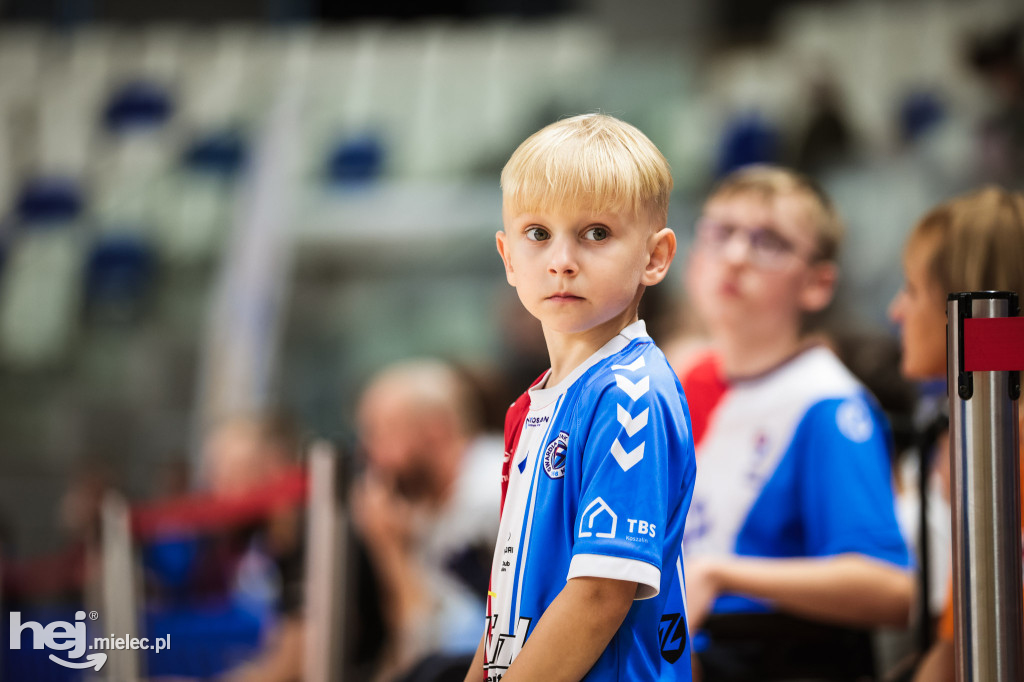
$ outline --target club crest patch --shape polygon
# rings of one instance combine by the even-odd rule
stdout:
[[[872,437],[874,430],[874,425],[867,407],[862,401],[850,399],[843,402],[838,408],[836,414],[836,422],[841,433],[855,443],[864,443]]]
[[[569,434],[562,430],[555,439],[549,443],[545,450],[543,463],[545,471],[550,478],[554,479],[563,478],[565,471],[566,456]]]

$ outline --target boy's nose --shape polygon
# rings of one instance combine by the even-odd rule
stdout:
[[[549,270],[552,274],[575,274],[578,270],[578,265],[575,250],[569,240],[561,240],[552,244],[550,255]]]

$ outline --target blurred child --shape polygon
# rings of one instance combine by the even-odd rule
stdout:
[[[940,379],[946,376],[946,308],[948,293],[967,291],[1002,290],[1024,293],[1024,195],[988,187],[941,204],[924,215],[910,234],[903,257],[905,284],[890,306],[890,316],[900,327],[903,353],[902,370],[905,376],[918,380]],[[924,682],[954,679],[952,599],[948,599],[939,627],[938,641],[927,656],[915,679]],[[936,448],[936,469],[949,472],[949,434],[943,434]],[[948,489],[948,473],[943,479]]]
[[[807,333],[809,318],[830,304],[837,277],[837,251],[843,228],[829,199],[805,177],[778,167],[748,167],[726,177],[705,202],[687,275],[691,296],[708,328],[714,350],[691,364],[682,381],[691,403],[699,469],[684,541],[691,626],[704,629],[695,645],[705,680],[851,679],[873,673],[871,643],[866,633],[845,626],[905,625],[914,591],[907,550],[896,521],[890,476],[888,427],[874,400],[830,350]]]
[[[595,114],[564,119],[535,133],[516,150],[502,172],[504,230],[495,235],[508,278],[526,309],[541,321],[551,368],[508,410],[501,522],[491,575],[485,633],[465,680],[687,680],[691,678],[680,543],[695,472],[686,403],[674,374],[638,318],[638,305],[645,289],[662,281],[675,253],[675,234],[665,226],[672,180],[665,158],[638,129],[611,117]]]

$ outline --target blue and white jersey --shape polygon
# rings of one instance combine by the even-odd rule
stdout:
[[[856,552],[905,568],[909,563],[908,552],[897,522],[891,480],[890,447],[887,423],[870,395],[828,348],[815,346],[761,377],[731,382],[722,379],[714,357],[694,366],[683,379],[695,412],[698,473],[684,540],[686,556],[824,557]],[[714,605],[714,613],[765,611],[767,606],[736,595],[722,595]]]
[[[509,474],[492,570],[485,652],[485,679],[498,681],[529,638],[543,613],[572,577],[591,576],[638,582],[635,600],[620,628],[584,680],[691,680],[682,561],[682,535],[696,473],[687,406],[678,379],[640,321],[627,327],[556,386],[531,389],[514,407],[524,407],[517,444],[506,453]]]

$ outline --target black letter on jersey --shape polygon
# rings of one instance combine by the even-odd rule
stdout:
[[[683,653],[687,639],[687,629],[685,616],[679,614],[664,614],[659,627],[659,634],[661,645],[661,651],[663,658],[671,664],[676,663]]]

